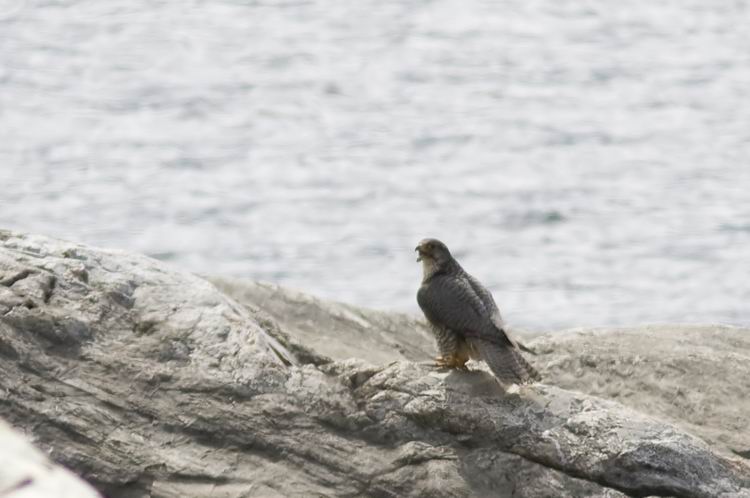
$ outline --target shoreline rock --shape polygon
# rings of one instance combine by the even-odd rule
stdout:
[[[620,402],[627,406],[677,425],[686,431],[702,438],[727,455],[750,454],[750,432],[747,428],[747,415],[750,409],[750,330],[722,325],[660,325],[621,328],[565,330],[542,335],[512,329],[536,354],[530,358],[542,374],[545,383]],[[434,354],[434,341],[423,321],[407,314],[381,312],[323,300],[269,283],[219,277],[207,277],[222,292],[251,309],[262,309],[300,342],[334,359],[361,358],[375,364],[400,359],[418,361],[430,360]],[[318,340],[314,330],[325,330],[329,338],[342,338],[336,342]]]
[[[68,470],[54,464],[20,434],[15,431],[4,422],[0,421],[0,485],[0,496],[6,497],[43,498],[53,497],[68,498],[95,498],[100,496],[96,491]]]
[[[609,399],[677,425],[684,430],[699,437],[726,454],[739,454],[750,449],[750,433],[747,416],[750,407],[750,330],[722,325],[652,325],[631,328],[571,330],[542,337],[532,343],[546,378],[554,381],[555,386]]]
[[[726,456],[680,428],[612,401],[559,387],[553,374],[569,367],[553,360],[553,338],[542,338],[530,345],[541,352],[533,361],[547,372],[546,383],[505,392],[486,371],[441,372],[418,360],[433,349],[417,319],[326,303],[299,295],[285,301],[267,289],[264,303],[225,289],[225,294],[206,281],[143,256],[93,248],[33,235],[0,231],[0,391],[8,393],[0,404],[0,417],[32,434],[36,443],[57,461],[78,473],[109,497],[260,496],[550,496],[613,497],[631,496],[750,497],[750,468],[742,459]],[[298,315],[283,311],[300,306]],[[314,333],[325,328],[325,341]]]

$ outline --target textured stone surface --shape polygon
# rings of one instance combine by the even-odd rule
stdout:
[[[725,453],[750,455],[750,435],[746,414],[750,413],[750,335],[750,329],[715,325],[653,325],[629,328],[581,329],[556,332],[541,336],[521,330],[513,330],[514,336],[519,337],[536,353],[530,358],[549,384],[617,401],[636,410],[667,420],[704,439]],[[340,306],[357,312],[358,321],[368,325],[358,332],[365,337],[370,331],[395,353],[413,345],[421,349],[403,359],[419,360],[432,357],[435,352],[434,340],[430,338],[422,322],[409,315],[368,310],[325,301],[270,284],[214,277],[210,279],[225,293],[252,308],[263,307],[273,320],[283,323],[287,330],[294,331],[304,328],[310,332],[324,328],[331,337],[347,336],[356,324],[335,320]],[[318,349],[335,359],[356,356],[377,364],[382,354],[377,346],[353,347],[341,351],[335,340],[317,344],[305,334],[294,334],[302,342]],[[311,303],[308,310],[294,311],[299,302]]]
[[[266,305],[240,304],[203,280],[141,256],[89,248],[42,237],[0,232],[0,393],[0,417],[32,434],[37,444],[111,497],[180,496],[377,496],[382,497],[545,496],[616,497],[627,496],[750,497],[750,470],[743,461],[718,454],[702,441],[669,424],[611,401],[545,384],[504,392],[486,371],[440,372],[417,360],[430,353],[433,344],[421,345],[418,320],[403,336],[411,346],[400,346],[398,317],[368,322],[368,312],[345,317],[361,324],[361,335],[384,330],[385,361],[339,360],[334,348],[314,351],[315,337],[298,342],[292,320],[276,322]],[[332,341],[351,328],[342,325],[327,330]],[[357,349],[357,341],[347,337],[339,352]],[[376,348],[381,339],[370,342],[365,349]]]
[[[84,482],[69,471],[54,464],[28,441],[5,423],[0,420],[0,496],[10,498],[94,498],[100,496],[97,492]]]
[[[544,376],[557,386],[615,400],[643,412],[658,416],[705,440],[725,452],[742,454],[750,451],[750,427],[748,420],[750,409],[750,330],[723,326],[659,325],[633,328],[597,330],[575,330],[556,333],[532,342]]]
[[[320,299],[305,293],[281,287],[270,283],[209,276],[209,280],[220,290],[255,311],[262,312],[297,341],[317,352],[333,359],[361,358],[376,364],[389,362],[399,359],[415,361],[428,360],[435,356],[434,340],[424,321],[408,314],[383,312]]]

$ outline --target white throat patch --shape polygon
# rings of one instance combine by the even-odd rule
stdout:
[[[431,277],[438,269],[436,262],[431,258],[423,257],[421,261],[422,265],[423,273],[423,281],[425,281]]]

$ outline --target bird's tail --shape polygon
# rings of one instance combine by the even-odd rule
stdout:
[[[497,378],[502,382],[506,384],[528,384],[541,379],[540,373],[524,358],[518,348],[509,345],[505,346],[482,340],[476,340],[480,343],[476,345],[481,354],[482,358],[487,364]]]

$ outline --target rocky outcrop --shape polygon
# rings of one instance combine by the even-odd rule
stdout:
[[[521,330],[512,331],[536,352],[532,359],[547,383],[619,402],[638,411],[666,420],[707,441],[723,453],[750,456],[750,432],[747,428],[747,415],[750,409],[750,330],[720,325],[653,325],[630,328],[576,329],[543,335]],[[262,309],[304,344],[335,359],[361,358],[374,363],[382,363],[382,352],[376,344],[385,344],[393,359],[426,360],[434,354],[434,341],[422,322],[407,314],[380,312],[322,300],[268,283],[218,277],[209,277],[218,288],[250,309]],[[347,340],[352,330],[356,330],[355,339],[343,351],[337,338]],[[331,340],[321,341],[315,337],[314,330],[323,330]],[[377,342],[363,340],[375,337]]]
[[[747,424],[750,404],[750,330],[724,326],[657,325],[634,328],[573,330],[546,336],[533,343],[546,377],[558,387],[575,390],[618,401],[639,411],[660,417],[701,438],[728,454],[750,454],[750,431]]]
[[[396,360],[421,361],[428,360],[435,356],[434,340],[424,321],[408,314],[381,311],[362,308],[351,305],[323,300],[311,295],[269,283],[222,277],[206,276],[208,280],[224,293],[250,309],[260,322],[273,326],[278,325],[278,329],[309,349],[331,359],[342,360],[350,358],[359,358],[375,364],[389,363]]]
[[[413,319],[405,344],[398,340],[400,317],[368,320],[368,312],[340,313],[335,325],[344,331],[338,345],[320,349],[311,324],[306,337],[291,319],[275,321],[269,305],[240,304],[205,281],[141,256],[94,249],[41,237],[0,231],[0,393],[0,417],[27,431],[56,460],[77,472],[110,497],[165,496],[521,496],[623,496],[750,497],[750,470],[742,461],[719,454],[701,440],[676,427],[609,400],[562,389],[550,382],[505,392],[486,371],[441,372],[418,360],[425,354],[422,325]],[[345,335],[349,331],[369,340],[368,351],[386,345],[378,360],[339,359],[358,349],[358,340]],[[345,327],[346,319],[359,323],[360,330]]]
[[[69,471],[54,464],[24,438],[6,424],[0,420],[0,496],[10,498],[47,498],[51,497],[68,498],[95,498],[100,495],[88,485]]]

